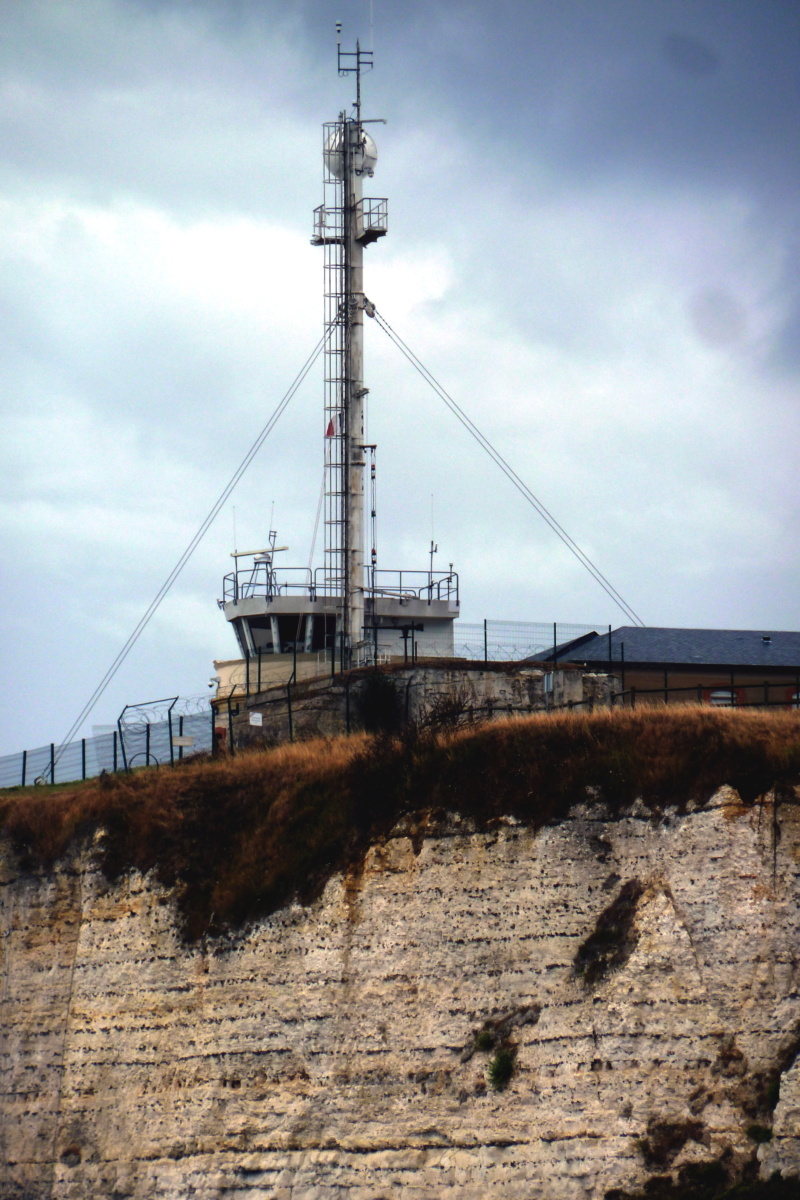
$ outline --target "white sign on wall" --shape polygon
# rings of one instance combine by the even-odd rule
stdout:
[[[263,726],[263,713],[251,711],[249,715],[249,724],[252,726]]]

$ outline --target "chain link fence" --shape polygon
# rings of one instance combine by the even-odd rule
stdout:
[[[31,785],[39,781],[46,783],[67,783],[97,776],[103,771],[112,772],[124,769],[125,761],[132,767],[169,763],[194,754],[211,751],[213,736],[213,715],[207,697],[183,699],[172,711],[171,720],[159,719],[157,714],[146,714],[133,731],[114,729],[59,746],[55,743],[10,755],[0,757],[0,788]]]
[[[606,626],[554,622],[556,623],[510,622],[488,619],[481,622],[470,623],[458,620],[454,627],[454,656],[473,660],[496,661],[519,661],[538,653],[553,651],[555,647],[579,637],[604,630]]]
[[[180,699],[168,713],[164,708],[165,700],[130,706],[136,717],[126,709],[117,727],[61,746],[55,743],[0,757],[0,788],[31,785],[36,782],[67,783],[131,767],[169,763],[189,755],[212,750],[214,717],[207,696]],[[480,661],[505,662],[519,661],[591,632],[598,632],[605,627],[567,623],[486,621],[454,623],[454,645],[425,642],[424,651],[410,639],[406,650],[410,658],[422,652],[427,657],[453,657]],[[249,694],[267,683],[267,668],[271,656],[265,656],[264,680],[260,678],[260,666],[252,659],[227,678],[224,691]],[[331,669],[330,655],[317,655],[316,670],[304,670],[301,674],[321,674]],[[285,667],[286,679],[269,678],[269,684],[288,682],[299,675],[297,665]]]
[[[384,643],[379,633],[376,645],[369,641],[360,643],[354,666],[384,665],[402,659],[406,661],[441,658],[496,662],[519,662],[539,653],[554,654],[556,649],[577,638],[605,630],[602,625],[559,623],[507,622],[487,619],[479,622],[456,621],[454,625],[453,640],[418,637],[412,627],[401,646],[394,640],[391,646]],[[219,664],[217,700],[224,701],[231,697],[258,694],[275,686],[283,686],[341,671],[341,657],[337,651],[332,661],[331,650],[278,655],[260,650],[249,658]]]

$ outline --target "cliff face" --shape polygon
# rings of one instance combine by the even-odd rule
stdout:
[[[465,824],[396,833],[369,853],[362,873],[332,879],[314,906],[285,908],[237,940],[187,950],[177,938],[172,897],[138,873],[111,887],[94,866],[89,848],[43,876],[21,873],[8,849],[3,862],[2,1197],[196,1197],[377,1199],[394,1195],[477,1200],[493,1196],[565,1200],[638,1190],[649,1178],[720,1160],[729,1173],[752,1161],[763,1176],[800,1169],[800,990],[798,986],[800,821],[795,807],[744,806],[725,788],[700,810],[657,820],[643,810],[612,820],[589,808],[536,833],[509,820],[490,833],[475,833]],[[486,1085],[497,1055],[514,1069],[504,1091]]]

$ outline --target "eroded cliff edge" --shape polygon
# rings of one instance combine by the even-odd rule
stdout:
[[[77,846],[50,871],[22,870],[12,849],[3,850],[3,1197],[196,1197],[376,1199],[395,1195],[472,1200],[496,1195],[554,1200],[636,1192],[650,1179],[703,1163],[719,1171],[796,1174],[800,1165],[800,991],[798,987],[800,818],[794,804],[745,803],[723,787],[704,805],[655,813],[639,804],[612,815],[599,803],[573,807],[564,819],[535,830],[510,817],[480,831],[467,817],[439,817],[422,838],[401,821],[348,872],[334,875],[313,904],[285,906],[238,937],[188,945],[180,938],[173,894],[150,874],[129,871],[111,884],[96,863],[95,846]],[[504,1091],[486,1087],[488,1067],[500,1044],[510,1049],[516,1068]]]

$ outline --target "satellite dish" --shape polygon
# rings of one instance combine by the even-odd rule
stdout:
[[[324,150],[324,162],[329,173],[335,178],[340,180],[344,178],[343,132],[340,126],[328,137]],[[361,130],[360,143],[354,150],[354,168],[357,174],[365,174],[372,177],[378,156],[377,148],[373,139],[366,131]]]

